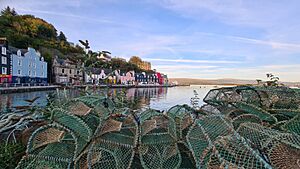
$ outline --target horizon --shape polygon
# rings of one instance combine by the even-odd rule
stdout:
[[[37,2],[33,0],[5,0],[0,3],[0,8],[3,9],[7,6],[14,8],[18,14],[30,14],[43,19],[52,24],[66,35],[69,41],[77,44],[79,39],[86,39],[90,41],[92,51],[106,50],[111,52],[113,56],[123,57],[128,60],[132,56],[136,55],[152,63],[152,68],[168,74],[169,78],[212,79],[243,79],[247,80],[258,79],[266,80],[266,73],[272,73],[280,78],[280,81],[289,82],[299,82],[300,69],[300,42],[299,38],[300,32],[300,25],[296,17],[300,12],[297,8],[300,4],[296,1],[285,2],[238,1],[230,0],[225,2],[219,1],[206,1],[188,0],[183,2],[178,0],[129,1],[103,0],[99,1],[91,0],[86,1],[82,0],[53,0],[49,2]]]

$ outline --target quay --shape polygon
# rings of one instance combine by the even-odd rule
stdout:
[[[123,85],[119,84],[111,85],[75,85],[69,86],[51,85],[34,85],[26,84],[24,85],[18,86],[14,85],[6,86],[0,86],[0,94],[17,93],[27,92],[38,91],[54,90],[58,88],[58,89],[62,89],[66,88],[69,89],[84,88],[88,87],[92,89],[93,88],[151,88],[170,87],[175,87],[175,85],[150,85],[152,84],[144,85]]]
[[[37,86],[33,86],[27,85],[29,86],[21,86],[5,87],[0,87],[0,94],[17,93],[28,92],[37,91],[54,90],[57,88],[60,88],[60,86],[52,85]]]

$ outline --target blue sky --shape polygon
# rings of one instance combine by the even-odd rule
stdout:
[[[49,1],[35,0],[0,0],[0,7],[3,8],[8,5],[15,8],[19,14],[31,14],[40,17],[53,24],[59,31],[63,31],[70,41],[77,43],[79,39],[89,39],[92,49],[96,51],[103,50],[111,51],[113,56],[128,58],[134,55],[138,55],[143,59],[151,62],[153,68],[166,73],[171,77],[203,78],[207,79],[226,78],[253,79],[265,79],[265,74],[271,72],[284,81],[300,81],[300,22],[298,16],[300,16],[300,1],[296,0],[263,0],[174,0],[53,0]]]

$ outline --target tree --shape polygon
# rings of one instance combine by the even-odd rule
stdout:
[[[136,56],[132,56],[129,61],[131,63],[137,65],[141,63],[142,61],[142,59],[140,57]]]
[[[62,31],[60,31],[58,38],[59,41],[63,41],[67,42],[67,38],[66,37]]]
[[[16,16],[17,14],[14,8],[11,9],[8,5],[4,10],[1,11],[1,15],[4,16]]]

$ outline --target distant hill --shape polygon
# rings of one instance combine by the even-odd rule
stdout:
[[[256,80],[252,80],[234,79],[217,79],[213,80],[205,79],[201,79],[183,78],[170,78],[169,81],[172,82],[178,82],[179,85],[240,85],[253,84],[257,84],[257,82]],[[282,83],[288,86],[300,86],[300,82],[284,82]]]

